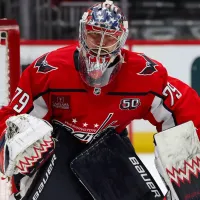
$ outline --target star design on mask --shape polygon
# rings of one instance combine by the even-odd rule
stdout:
[[[109,22],[110,23],[108,19],[107,21],[106,19],[105,24],[108,24],[109,26]]]
[[[113,24],[116,20],[114,18],[110,18],[110,20]]]
[[[108,16],[112,16],[112,15],[111,11],[107,11],[108,15]]]
[[[96,18],[100,21],[104,18],[102,17],[104,16],[100,15]]]
[[[97,15],[101,15],[102,13],[103,12],[99,11],[98,10]]]

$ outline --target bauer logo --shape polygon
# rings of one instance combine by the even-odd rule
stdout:
[[[145,166],[140,163],[139,159],[138,159],[135,157],[129,157],[130,162],[133,164],[136,170],[140,175],[143,180],[148,188],[151,192],[152,194],[153,192],[154,197],[160,199],[162,196],[161,192],[156,183],[152,178],[150,174],[149,173],[145,168]]]
[[[55,162],[57,158],[55,154],[53,154],[51,161],[47,169],[45,174],[44,174],[42,179],[40,179],[41,181],[37,187],[36,191],[32,197],[31,199],[34,200],[38,200],[40,196],[40,195],[45,187],[46,184],[50,176],[55,165]]]
[[[70,96],[66,95],[52,95],[52,107],[58,109],[70,110]]]

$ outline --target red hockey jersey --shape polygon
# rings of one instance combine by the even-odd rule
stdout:
[[[187,121],[192,120],[198,129],[200,126],[200,99],[196,92],[187,85],[179,80],[168,75],[166,69],[158,62],[149,58],[144,54],[132,52],[123,49],[122,54],[124,57],[124,62],[119,72],[114,80],[107,86],[100,88],[93,88],[85,84],[80,77],[78,70],[78,52],[75,46],[69,46],[48,53],[35,60],[23,73],[14,97],[10,105],[1,109],[0,114],[1,123],[0,128],[0,134],[2,134],[5,128],[5,120],[11,116],[23,113],[27,113],[37,117],[45,119],[49,121],[56,120],[61,122],[70,129],[73,135],[82,141],[87,143],[91,141],[95,136],[108,127],[115,127],[117,132],[121,132],[133,119],[142,119],[149,120],[152,124],[156,126],[158,131],[164,130]],[[199,129],[198,134],[200,135]]]

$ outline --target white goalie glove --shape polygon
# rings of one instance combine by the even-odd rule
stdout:
[[[21,115],[10,117],[6,122],[7,127],[5,137],[5,141],[3,153],[3,172],[5,176],[10,177],[14,175],[19,173],[23,174],[28,175],[34,172],[53,152],[54,148],[54,142],[52,138],[53,127],[46,121],[37,118],[27,114],[21,114]]]

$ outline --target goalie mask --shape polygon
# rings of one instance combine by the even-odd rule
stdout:
[[[105,2],[96,4],[90,8],[83,15],[80,21],[79,34],[79,71],[82,78],[89,86],[96,87],[102,87],[106,85],[111,82],[116,75],[120,68],[123,61],[123,57],[121,54],[121,49],[124,45],[126,41],[128,34],[128,24],[123,14],[118,7],[114,5],[112,1],[107,1]]]

